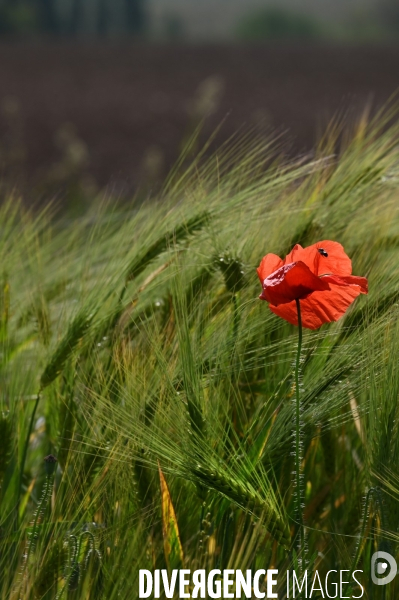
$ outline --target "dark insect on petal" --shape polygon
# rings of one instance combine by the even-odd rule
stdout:
[[[318,252],[324,257],[328,257],[328,253],[323,249],[322,248],[318,248]]]

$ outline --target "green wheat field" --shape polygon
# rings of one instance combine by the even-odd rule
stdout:
[[[206,160],[201,152],[189,166],[185,156],[170,175],[159,195],[134,210],[96,204],[78,219],[55,218],[51,208],[31,214],[11,199],[0,207],[0,591],[1,600],[77,598],[81,599],[134,600],[139,596],[139,569],[295,569],[298,565],[294,473],[295,358],[298,330],[273,314],[258,298],[261,288],[255,269],[268,251],[284,257],[296,242],[305,246],[324,239],[339,241],[353,261],[353,272],[369,279],[369,295],[358,298],[343,318],[316,331],[305,330],[301,363],[302,435],[307,568],[324,576],[331,569],[359,570],[365,598],[393,600],[399,596],[399,582],[377,587],[371,581],[370,559],[379,548],[396,556],[399,539],[399,126],[389,113],[382,113],[370,121],[362,120],[351,133],[333,125],[312,159],[292,161],[276,160],[275,144],[254,140],[251,135],[235,138]],[[345,595],[359,596],[361,588],[352,586]],[[278,598],[287,597],[283,578]]]

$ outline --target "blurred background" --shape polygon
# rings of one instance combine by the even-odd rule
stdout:
[[[118,199],[145,197],[156,190],[194,132],[201,126],[201,134],[193,152],[220,126],[212,147],[216,147],[237,131],[266,135],[280,134],[286,155],[309,154],[334,114],[348,114],[347,119],[358,119],[366,107],[375,111],[389,100],[399,84],[399,4],[397,0],[0,0],[0,194],[4,196],[11,189],[30,203],[50,199],[76,205],[105,192]]]

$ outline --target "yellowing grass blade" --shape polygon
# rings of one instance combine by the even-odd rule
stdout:
[[[183,551],[180,539],[177,520],[167,483],[159,465],[159,471],[162,502],[162,524],[164,544],[164,550],[165,558],[168,568],[171,569],[177,568],[183,564]]]

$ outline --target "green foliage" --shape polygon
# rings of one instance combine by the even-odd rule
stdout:
[[[43,390],[52,383],[61,372],[66,362],[71,355],[77,345],[85,335],[93,318],[93,314],[88,314],[84,311],[76,316],[68,327],[66,334],[55,350],[46,366],[40,379],[40,390]]]
[[[293,13],[277,7],[262,10],[245,18],[240,24],[237,32],[239,37],[250,40],[297,39],[313,39],[321,35],[320,25],[314,19],[305,15]]]
[[[93,3],[83,0],[53,2],[53,0],[1,0],[0,5],[0,34],[15,35],[50,34],[75,35],[79,32],[92,35],[94,29],[98,35],[103,36],[109,33],[111,20],[116,24],[118,33],[123,34],[129,33],[134,35],[141,34],[146,31],[146,0],[126,0],[119,5],[108,4],[102,0],[97,0]]]
[[[37,12],[31,2],[27,1],[21,1],[23,2],[5,3],[0,7],[0,34],[26,34],[36,30],[38,24],[37,16]]]
[[[1,207],[0,364],[2,383],[0,405],[0,599],[14,599],[23,585],[24,598],[137,599],[139,568],[166,568],[176,562],[188,568],[290,569],[298,561],[293,481],[294,363],[298,331],[274,315],[258,297],[260,288],[255,269],[266,252],[284,255],[296,241],[305,245],[328,238],[341,242],[352,259],[355,274],[369,277],[370,296],[359,298],[341,321],[304,334],[301,373],[305,521],[311,568],[324,572],[356,566],[364,571],[362,582],[369,597],[380,598],[370,582],[370,557],[378,546],[397,552],[399,520],[398,349],[399,232],[398,127],[390,115],[380,114],[370,125],[362,121],[334,159],[324,159],[322,150],[310,163],[271,162],[270,145],[244,139],[202,163],[198,160],[184,172],[178,167],[164,189],[162,201],[145,205],[133,213],[106,206],[71,222],[48,220],[46,213],[33,217],[11,203]],[[335,147],[339,130],[332,128],[325,147]],[[399,586],[395,579],[386,598],[396,598]]]
[[[0,452],[0,486],[6,471],[11,452],[13,441],[13,437],[12,424],[9,415],[3,413],[0,416],[0,437],[1,441]]]
[[[187,222],[180,225],[174,229],[165,233],[151,244],[149,248],[147,247],[135,258],[128,268],[126,276],[127,282],[141,274],[153,260],[163,253],[172,245],[176,245],[181,243],[189,236],[200,230],[206,225],[209,220],[210,215],[206,211],[190,218]]]

